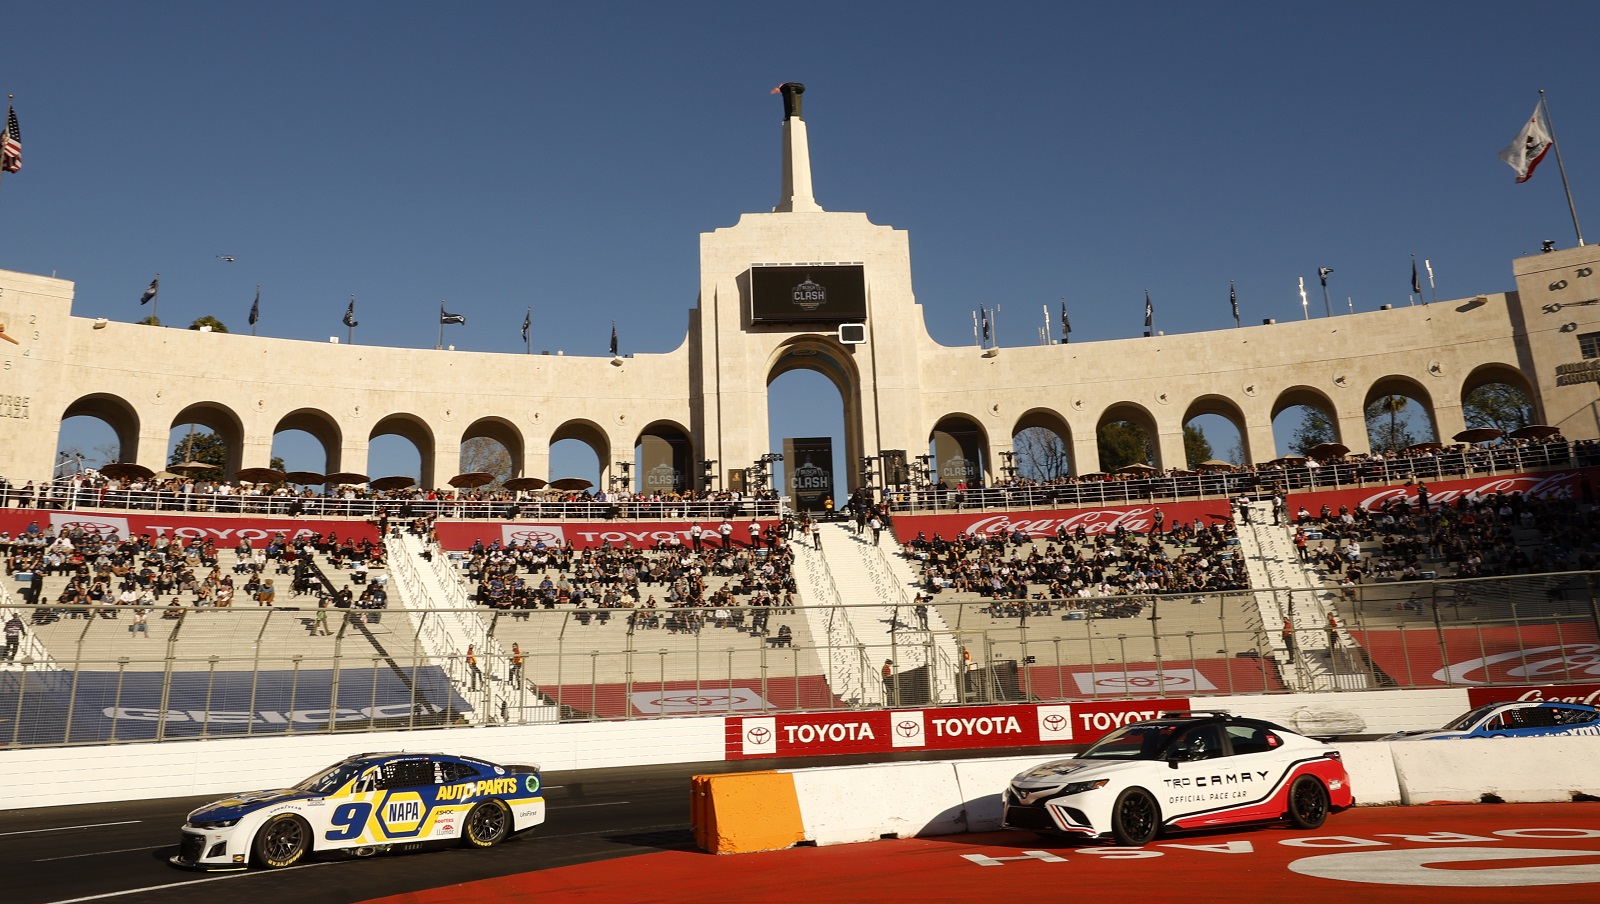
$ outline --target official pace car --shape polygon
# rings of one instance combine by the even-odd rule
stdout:
[[[1111,837],[1122,846],[1143,846],[1165,830],[1188,830],[1285,820],[1304,830],[1321,826],[1331,811],[1354,805],[1347,773],[1336,749],[1266,721],[1232,716],[1224,712],[1176,712],[1120,728],[1075,757],[1045,763],[1016,775],[1002,796],[1005,828],[1092,838]]]
[[[1600,736],[1600,709],[1584,704],[1543,701],[1518,701],[1493,703],[1480,706],[1458,717],[1439,729],[1400,732],[1380,739],[1385,741],[1408,740],[1445,740],[1452,739],[1542,737],[1579,735]]]
[[[338,851],[361,857],[394,849],[414,849],[426,842],[457,840],[468,847],[489,848],[513,834],[543,823],[546,814],[538,766],[502,766],[469,757],[411,753],[374,753],[349,757],[287,789],[238,794],[193,810],[182,828],[178,854],[170,859],[177,866],[204,869],[243,869],[253,864],[272,869],[292,866],[314,852]]]

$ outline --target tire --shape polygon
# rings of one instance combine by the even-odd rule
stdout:
[[[1140,847],[1155,839],[1160,827],[1159,807],[1153,797],[1144,789],[1136,787],[1127,789],[1120,794],[1113,805],[1111,827],[1113,836],[1119,845],[1129,847]]]
[[[1317,829],[1325,823],[1330,809],[1328,792],[1320,780],[1310,776],[1301,776],[1291,785],[1288,803],[1288,816],[1292,825],[1300,829]]]
[[[290,867],[301,861],[311,849],[311,829],[304,819],[294,814],[283,814],[271,819],[257,831],[252,847],[254,862],[268,869],[276,869]]]
[[[469,813],[463,826],[462,835],[462,842],[466,847],[485,848],[494,846],[503,840],[510,834],[511,822],[510,812],[503,803],[497,800],[488,800],[474,807]]]

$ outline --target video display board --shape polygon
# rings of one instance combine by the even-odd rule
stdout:
[[[864,266],[859,264],[832,264],[828,265],[756,265],[751,268],[750,322],[755,323],[831,323],[864,321],[867,315]]]

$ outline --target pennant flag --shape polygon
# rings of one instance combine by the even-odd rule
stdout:
[[[529,306],[521,327],[521,335],[522,339],[525,343],[528,341],[531,324],[531,306]]]
[[[443,301],[441,303],[440,325],[447,325],[457,324],[462,325],[466,324],[466,319],[464,315],[445,312]]]
[[[1232,315],[1238,325],[1240,318],[1240,314],[1234,282],[1230,280],[1230,302],[1232,310]]]
[[[609,348],[609,353],[613,356],[617,356],[619,347],[618,338],[615,322],[613,320],[612,325]]]
[[[1553,140],[1543,119],[1540,106],[1536,105],[1535,111],[1510,145],[1500,152],[1499,157],[1516,171],[1517,177],[1515,181],[1520,184],[1529,180],[1535,169],[1553,144]]]
[[[143,305],[148,303],[157,297],[159,286],[159,273],[152,281],[142,295],[140,299],[140,304]]]
[[[1318,272],[1322,287],[1327,288],[1327,276],[1334,272],[1333,268],[1327,267],[1319,267]]]
[[[1153,327],[1153,306],[1147,289],[1145,303],[1144,325],[1147,329]]]
[[[1421,296],[1421,292],[1417,268],[1414,258],[1412,262],[1411,289],[1412,293]]]
[[[358,321],[355,320],[354,311],[354,297],[353,294],[342,320],[343,324],[352,329],[358,326]]]
[[[3,139],[0,139],[0,170],[12,173],[20,171],[22,164],[20,131],[17,118],[13,108],[8,106],[7,120]]]
[[[255,298],[251,308],[248,320],[248,324],[252,326],[256,325],[259,319],[259,309],[260,287],[258,286]]]

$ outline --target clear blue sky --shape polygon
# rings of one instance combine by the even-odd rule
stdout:
[[[0,182],[0,267],[75,280],[77,315],[137,320],[139,292],[160,271],[162,320],[180,324],[209,313],[241,332],[257,283],[262,285],[262,334],[326,342],[354,292],[362,344],[432,347],[440,298],[469,321],[446,338],[461,349],[521,353],[517,327],[532,304],[538,350],[602,355],[616,318],[624,352],[663,352],[680,345],[698,286],[697,236],[777,201],[780,103],[767,92],[782,80],[804,81],[818,203],[910,231],[914,287],[937,341],[970,343],[974,307],[1000,304],[999,339],[1008,346],[1035,343],[1041,308],[1066,296],[1077,342],[1138,335],[1147,288],[1162,331],[1229,328],[1228,282],[1235,279],[1245,322],[1302,316],[1295,281],[1306,276],[1318,312],[1317,266],[1333,266],[1332,294],[1362,310],[1406,302],[1412,252],[1433,262],[1440,299],[1512,288],[1510,258],[1575,240],[1553,158],[1524,186],[1498,158],[1545,87],[1579,211],[1600,240],[1600,89],[1593,54],[1600,4],[1557,1],[1519,6],[1486,3],[1204,4],[705,3],[471,4],[373,3],[10,3],[0,33],[0,92],[17,94],[25,168]],[[835,432],[840,412],[814,405],[776,433]],[[802,393],[803,377],[774,391]]]

